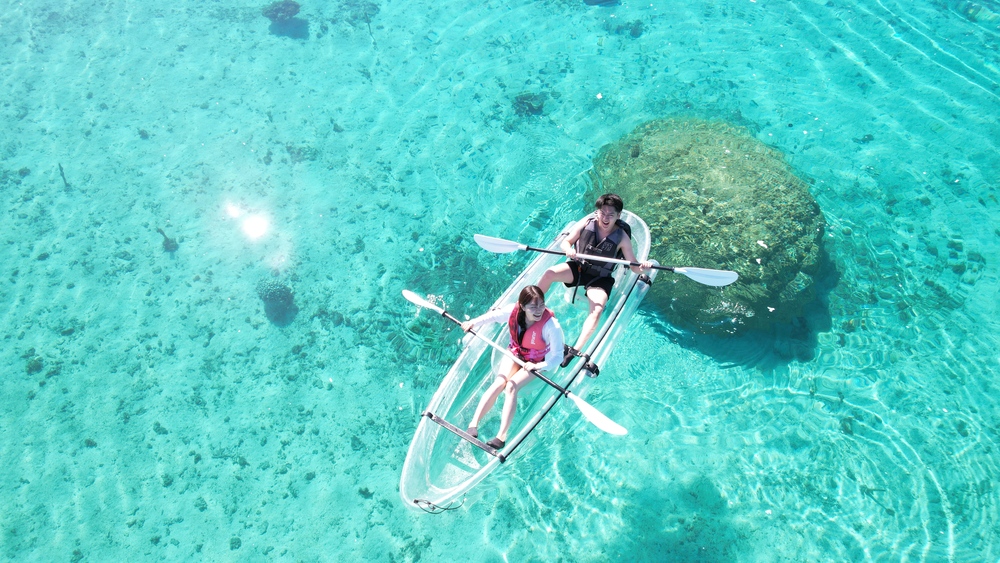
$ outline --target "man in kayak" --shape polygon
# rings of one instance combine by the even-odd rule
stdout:
[[[472,437],[478,437],[478,425],[484,415],[491,410],[501,392],[507,391],[501,418],[500,428],[496,436],[486,444],[498,450],[504,447],[516,407],[518,391],[534,378],[531,370],[548,371],[563,360],[563,332],[552,311],[545,307],[544,294],[536,285],[523,288],[515,304],[488,312],[475,319],[462,323],[462,330],[467,331],[488,323],[507,322],[510,333],[510,351],[525,363],[523,367],[505,356],[499,367],[496,378],[481,399],[467,431]]]
[[[621,197],[616,194],[604,194],[598,198],[595,204],[596,211],[593,217],[572,230],[559,246],[570,261],[551,267],[545,271],[537,285],[546,293],[553,282],[562,282],[568,287],[584,287],[589,303],[589,314],[584,323],[581,333],[574,346],[566,348],[561,367],[568,365],[573,356],[577,355],[593,332],[608,300],[614,281],[612,274],[616,264],[596,261],[581,261],[576,258],[578,254],[611,258],[623,258],[631,262],[638,262],[634,254],[631,238],[631,228],[619,218],[624,207]],[[648,273],[652,267],[652,262],[646,261],[637,266],[629,266],[637,274]]]

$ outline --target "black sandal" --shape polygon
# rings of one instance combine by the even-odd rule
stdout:
[[[497,438],[493,438],[486,444],[494,449],[499,450],[503,448],[506,442]]]
[[[478,427],[476,426],[469,426],[466,432],[469,435],[474,438],[478,438]]]
[[[579,351],[572,347],[564,344],[564,357],[561,363],[560,362],[560,367],[565,368],[571,362],[573,357],[579,356]]]

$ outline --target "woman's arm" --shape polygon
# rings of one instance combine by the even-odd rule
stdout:
[[[543,360],[535,365],[535,369],[542,371],[548,371],[551,366],[557,366],[563,361],[564,336],[560,324],[556,318],[552,316],[543,327],[542,334],[543,338],[549,347],[549,351]]]
[[[463,331],[467,332],[471,329],[477,329],[486,324],[501,322],[507,321],[515,306],[516,305],[512,304],[508,306],[490,310],[476,318],[466,321],[461,324]]]

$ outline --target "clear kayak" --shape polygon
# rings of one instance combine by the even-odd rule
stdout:
[[[469,438],[464,432],[482,395],[493,380],[502,355],[481,339],[470,339],[431,399],[419,422],[402,469],[400,492],[404,503],[413,508],[433,512],[454,508],[470,490],[515,453],[522,455],[543,435],[538,426],[564,394],[536,378],[519,392],[517,409],[505,447],[497,451]],[[622,265],[614,271],[615,285],[597,328],[581,352],[567,367],[548,371],[546,375],[555,383],[583,398],[593,376],[597,375],[647,292],[657,269],[642,277]],[[570,344],[575,340],[588,313],[587,300],[582,289],[574,296],[574,290],[556,282],[546,295],[546,303],[556,314]],[[565,256],[539,253],[490,308],[499,308],[513,303],[524,286],[537,283],[546,269],[565,260]],[[631,226],[634,253],[639,262],[647,260],[650,246],[648,226],[636,215],[624,210],[621,218]],[[509,336],[504,323],[482,326],[478,333],[503,347],[507,347]],[[497,429],[503,397],[480,424],[480,433],[485,435]],[[558,251],[559,245],[577,223],[573,221],[545,248]]]

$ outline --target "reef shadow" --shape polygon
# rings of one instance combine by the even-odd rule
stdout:
[[[309,39],[309,22],[305,19],[293,17],[285,20],[273,21],[269,26],[269,32],[275,35],[287,37],[295,39]]]
[[[766,330],[735,331],[732,335],[707,334],[690,327],[679,327],[667,321],[664,316],[654,309],[643,305],[642,310],[653,320],[652,324],[656,330],[671,341],[689,349],[693,349],[712,358],[724,367],[752,367],[767,371],[796,361],[807,362],[815,357],[818,346],[818,334],[831,330],[832,318],[829,307],[829,295],[839,282],[841,275],[825,250],[821,249],[821,270],[816,279],[815,298],[803,307],[801,314],[784,323],[771,323]]]
[[[264,303],[265,314],[269,321],[273,324],[280,327],[285,327],[291,324],[300,310],[294,303],[290,304],[274,303]]]

